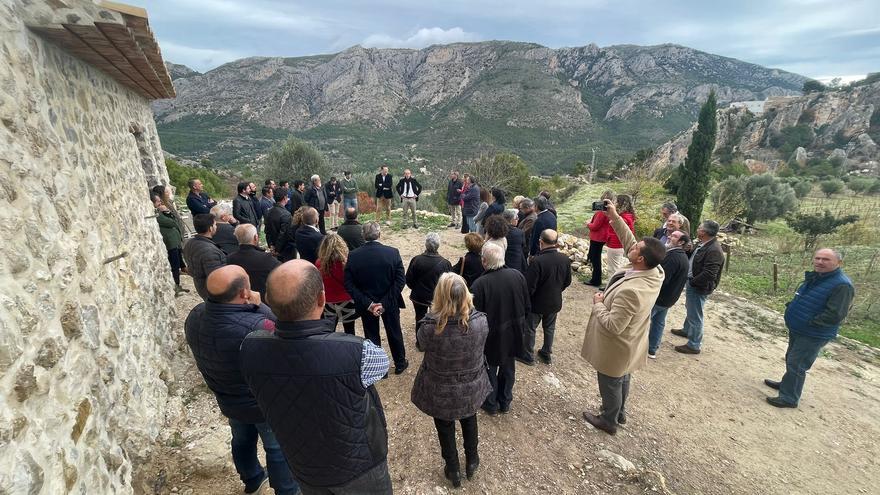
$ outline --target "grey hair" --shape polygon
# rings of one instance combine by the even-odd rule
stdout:
[[[232,214],[232,209],[228,204],[224,203],[220,203],[211,208],[210,213],[214,216],[215,220],[222,220],[222,216],[228,216]]]
[[[237,226],[234,230],[234,234],[239,244],[251,244],[254,238],[257,234],[257,230],[255,226],[251,224],[242,224]]]
[[[362,230],[365,241],[369,242],[378,240],[381,235],[381,229],[379,223],[372,221],[368,222],[362,226]]]
[[[712,220],[704,220],[701,225],[701,227],[705,233],[711,237],[715,237],[718,234],[720,227],[718,223]]]
[[[676,221],[681,225],[683,226],[684,224],[684,216],[681,214],[677,212],[672,212],[667,218],[667,220],[672,219]]]
[[[427,252],[433,253],[437,253],[441,242],[440,235],[435,232],[431,232],[426,235],[425,240],[425,247]]]
[[[831,248],[821,248],[816,250],[816,254],[817,253],[822,250],[827,250],[832,252],[835,257],[839,262],[844,260],[843,259],[843,254],[839,251],[835,249]]]
[[[310,182],[313,184],[318,180],[320,179],[320,176],[316,174],[310,177]]]
[[[505,221],[509,222],[518,217],[518,210],[514,209],[505,209],[502,215]]]
[[[505,265],[504,250],[498,244],[486,242],[483,246],[481,254],[486,269],[489,270],[500,269]]]
[[[542,196],[538,196],[538,197],[534,199],[535,204],[536,208],[538,211],[542,211],[547,210],[549,205],[549,201],[546,197]]]
[[[532,199],[528,198],[524,198],[520,203],[520,208],[530,208],[534,207],[534,202]]]
[[[673,202],[665,202],[661,207],[661,209],[665,208],[666,209],[673,213],[674,213],[678,212],[678,208],[676,204]]]

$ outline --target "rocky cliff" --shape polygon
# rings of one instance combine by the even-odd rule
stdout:
[[[724,150],[756,171],[772,170],[793,157],[800,162],[812,157],[825,158],[836,156],[846,159],[849,169],[858,169],[876,173],[880,152],[876,141],[880,134],[880,82],[810,94],[797,97],[773,97],[765,102],[763,113],[756,115],[744,108],[720,108],[717,114],[718,131],[715,148],[716,156]],[[684,162],[696,123],[658,147],[646,163],[655,174]],[[806,137],[803,146],[790,155],[779,150],[778,141],[784,130],[796,127],[804,128]]]
[[[601,48],[595,45],[556,49],[526,43],[484,42],[434,46],[421,50],[352,48],[333,55],[293,58],[254,57],[232,62],[203,74],[185,72],[176,65],[172,70],[178,98],[154,103],[154,110],[160,129],[179,136],[196,127],[200,131],[238,128],[237,140],[270,128],[307,134],[303,136],[337,149],[347,133],[332,130],[352,125],[380,135],[392,134],[385,144],[390,148],[414,145],[429,155],[453,156],[473,150],[472,134],[481,133],[482,144],[513,149],[563,147],[571,142],[610,141],[613,148],[630,149],[658,143],[686,127],[710,90],[714,89],[722,102],[798,94],[804,77],[674,45],[646,47],[626,45]],[[176,154],[197,156],[208,151],[183,140],[177,150],[173,139],[165,143]],[[444,142],[442,150],[436,144],[437,138]],[[215,147],[233,143],[211,143]]]

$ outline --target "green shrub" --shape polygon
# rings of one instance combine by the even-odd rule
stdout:
[[[710,197],[712,202],[714,214],[718,220],[735,218],[743,216],[746,210],[745,195],[745,182],[739,178],[731,177],[721,182],[713,189]]]
[[[810,251],[816,246],[820,236],[834,233],[840,226],[856,222],[860,218],[856,215],[849,215],[838,218],[834,217],[829,210],[825,210],[824,213],[808,214],[798,214],[790,217],[786,220],[790,227],[796,232],[800,233],[804,238],[804,251]]]
[[[858,195],[867,192],[873,186],[875,181],[868,178],[854,177],[848,181],[847,186],[855,195]]]
[[[313,174],[318,174],[325,182],[329,177],[332,171],[326,159],[315,147],[310,144],[291,137],[281,143],[274,146],[267,157],[262,172],[267,177],[273,178],[277,181],[286,180],[292,182],[297,179],[306,180]]]
[[[843,190],[844,184],[841,180],[837,179],[831,179],[820,182],[820,188],[825,195],[830,198],[834,194],[839,192]]]
[[[813,186],[812,182],[805,180],[801,180],[795,182],[791,185],[795,193],[795,196],[799,199],[805,198],[812,190]]]
[[[192,167],[185,166],[172,159],[168,158],[165,163],[171,184],[175,187],[178,197],[185,197],[189,190],[188,181],[194,177],[202,181],[204,187],[204,191],[210,196],[219,198],[232,196],[230,189],[221,177],[208,168]]]
[[[797,207],[797,198],[792,187],[770,174],[752,175],[745,181],[744,192],[744,199],[746,206],[745,214],[747,222],[752,224],[758,221],[771,220],[783,216]]]

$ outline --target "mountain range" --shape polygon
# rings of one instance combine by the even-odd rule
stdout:
[[[274,143],[290,134],[313,143],[334,162],[355,168],[371,168],[385,160],[444,166],[495,151],[511,151],[523,157],[537,172],[569,170],[576,161],[586,160],[595,146],[600,167],[644,147],[654,147],[689,127],[710,90],[715,90],[720,104],[800,94],[805,77],[676,45],[549,48],[532,43],[493,41],[432,46],[424,49],[375,49],[356,46],[336,54],[293,58],[253,57],[228,63],[202,74],[181,65],[168,63],[178,98],[154,102],[154,111],[165,150],[190,159],[208,158],[215,162],[251,161],[263,155]]]

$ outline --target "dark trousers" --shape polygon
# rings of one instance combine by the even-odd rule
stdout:
[[[592,275],[589,284],[597,286],[601,286],[602,272],[602,251],[605,244],[604,242],[599,242],[591,240],[589,245],[588,258],[592,268]]]
[[[388,471],[387,460],[383,462],[342,486],[332,487],[313,487],[300,482],[300,487],[302,495],[389,495],[393,493],[392,489],[392,485]]]
[[[298,487],[292,475],[280,446],[273,432],[267,423],[251,424],[229,418],[229,423],[232,433],[231,449],[234,465],[247,491],[254,491],[266,477],[266,473],[261,465],[257,456],[257,439],[261,437],[265,451],[269,481],[276,494],[293,495],[297,493]]]
[[[421,323],[418,323],[426,316],[429,306],[414,302],[413,301],[413,305],[415,314],[415,328],[417,332]]]
[[[441,454],[447,466],[453,469],[459,469],[460,465],[456,441],[455,421],[450,421],[434,418],[435,425],[438,435],[441,450]],[[463,437],[463,441],[467,463],[471,463],[477,459],[478,445],[478,434],[477,417],[476,414],[469,417],[458,420],[460,421]]]
[[[182,252],[180,248],[176,248],[172,249],[168,249],[167,252],[168,258],[172,273],[173,279],[176,285],[180,286],[180,270],[183,265]]]
[[[381,318],[384,325],[395,367],[401,367],[406,361],[406,352],[400,322],[400,311],[397,307],[387,310],[381,314]],[[379,318],[365,311],[361,316],[364,329],[365,337],[372,341],[376,345],[381,347],[381,339],[379,329]]]
[[[631,375],[629,374],[619,377],[613,377],[597,372],[599,390],[602,400],[602,410],[601,417],[607,422],[612,425],[617,425],[619,417],[625,413],[625,404],[629,393]]]
[[[540,351],[543,355],[548,356],[552,355],[552,347],[554,339],[556,322],[558,313],[541,314],[529,313],[528,318],[528,325],[525,336],[525,358],[530,361],[534,361],[534,349],[536,338],[536,333],[539,322],[542,326],[544,335],[542,347]]]
[[[318,226],[319,230],[322,235],[326,235],[325,224],[325,212],[319,212],[319,219]]]
[[[819,353],[829,340],[797,334],[789,332],[789,342],[785,357],[786,365],[786,371],[780,383],[779,392],[779,398],[788,403],[797,405],[801,396],[807,371],[811,368],[817,358]]]
[[[488,366],[488,373],[489,379],[493,390],[486,399],[483,404],[483,408],[490,411],[496,411],[500,409],[508,409],[512,400],[512,391],[515,380],[515,361],[513,357],[507,357],[503,363],[499,366]]]

